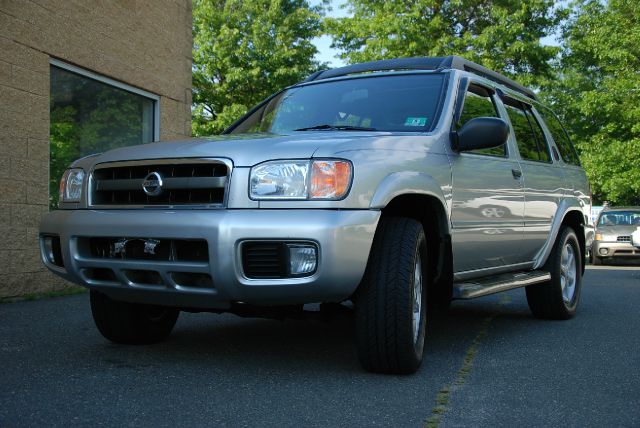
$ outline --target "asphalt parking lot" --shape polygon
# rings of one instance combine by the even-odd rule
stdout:
[[[112,345],[99,335],[91,319],[87,294],[0,305],[0,426],[102,425],[107,426],[351,426],[441,427],[552,426],[640,426],[640,267],[604,267],[588,267],[579,312],[571,321],[540,321],[531,316],[522,290],[454,304],[448,315],[430,322],[426,359],[418,373],[411,376],[374,375],[361,371],[354,351],[351,321],[348,316],[332,321],[278,321],[240,318],[230,315],[182,314],[171,337],[165,343],[141,347]]]

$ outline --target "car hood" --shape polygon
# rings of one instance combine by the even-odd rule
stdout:
[[[640,227],[640,225],[618,225],[606,226],[600,225],[596,227],[596,233],[600,233],[600,234],[624,236],[631,235],[634,231]]]
[[[380,140],[388,139],[392,134],[377,132],[344,132],[310,131],[308,132],[297,132],[291,135],[253,134],[226,135],[147,144],[116,149],[104,153],[91,159],[94,164],[106,162],[155,159],[180,158],[226,158],[231,159],[236,167],[247,167],[271,159],[303,159],[310,158],[322,147],[322,155],[348,150],[355,150],[370,147],[375,147]]]

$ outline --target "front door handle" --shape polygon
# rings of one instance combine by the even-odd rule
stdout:
[[[512,174],[515,180],[516,179],[520,179],[522,176],[522,171],[518,169],[512,169]]]

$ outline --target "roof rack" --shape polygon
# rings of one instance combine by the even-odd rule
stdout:
[[[456,69],[470,72],[503,85],[532,99],[536,99],[535,94],[531,90],[509,78],[478,64],[458,56],[449,56],[445,57],[419,57],[391,59],[368,62],[350,65],[343,67],[315,72],[303,81],[308,82],[353,74],[376,71],[395,70],[425,70]]]

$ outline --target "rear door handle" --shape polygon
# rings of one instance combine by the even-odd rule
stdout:
[[[520,179],[522,176],[522,171],[518,169],[512,169],[512,174],[515,180],[516,179]]]

